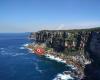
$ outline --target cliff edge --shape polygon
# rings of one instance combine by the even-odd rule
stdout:
[[[30,38],[31,39],[35,40],[36,43],[42,44],[42,43],[46,44],[47,49],[48,48],[52,48],[56,53],[57,54],[64,54],[64,56],[74,56],[75,60],[76,60],[82,64],[82,67],[84,64],[84,75],[85,75],[83,79],[81,80],[100,80],[100,27],[96,28],[89,29],[73,30],[42,30],[35,33],[31,33]],[[88,61],[91,61],[91,63],[88,63]]]

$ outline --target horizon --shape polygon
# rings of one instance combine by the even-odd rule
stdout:
[[[41,30],[37,30],[39,31],[34,31],[30,32],[32,31],[28,32],[0,32],[0,34],[26,34],[34,32],[43,31]],[[88,29],[86,30],[91,29],[100,28],[100,27],[93,27],[91,28],[84,28],[76,29],[78,28],[74,29],[60,29],[61,31],[66,30],[70,30],[68,31],[73,30],[83,30]],[[42,29],[44,30],[48,30],[52,31],[53,30],[58,31],[56,30],[60,31],[57,29]]]
[[[98,0],[64,0],[30,0],[1,0],[0,3],[0,33],[16,33],[31,32],[35,32],[37,31],[46,29],[47,30],[62,30],[81,29],[86,29],[91,28],[100,27],[100,4],[99,6],[100,1]]]

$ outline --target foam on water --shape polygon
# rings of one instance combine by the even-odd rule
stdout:
[[[17,54],[12,54],[12,56],[22,56],[27,54],[24,53],[15,53]]]
[[[27,49],[31,52],[29,53],[34,53],[34,51],[30,48],[25,48],[30,44],[25,44],[21,45],[24,46],[19,48],[22,49]]]
[[[26,49],[24,47],[20,47],[20,49]]]
[[[30,44],[25,43],[27,44],[23,44],[24,47],[26,47]]]
[[[9,52],[6,50],[2,49],[0,52],[1,55],[6,56],[16,56],[27,55],[24,53],[19,53]]]
[[[35,64],[35,69],[40,73],[44,72],[42,71],[44,70],[39,69],[39,67],[37,63],[33,63]]]
[[[1,50],[2,53],[6,52],[4,51],[6,50]]]
[[[57,61],[57,62],[66,63],[66,61],[58,57],[54,57],[53,55],[47,54],[45,55],[47,59],[48,57],[49,59]],[[78,69],[73,65],[68,64],[65,66],[68,66],[72,68],[73,70],[76,69]]]
[[[65,65],[68,66],[72,68],[72,70],[76,70],[78,68],[73,65],[69,64]]]
[[[0,48],[2,50],[5,48]]]
[[[68,74],[62,74],[60,73],[58,74],[57,75],[53,80],[70,80],[68,79],[73,80],[74,78],[70,76],[72,75]],[[66,63],[66,61],[58,57],[54,57],[53,55],[47,54],[45,55],[47,59],[48,57],[49,59],[57,61],[57,62]],[[66,65],[67,66],[71,67],[72,70],[78,69],[72,65],[68,65],[70,64]]]
[[[4,48],[0,48],[0,54],[2,55],[6,55],[7,54],[5,49]]]
[[[70,80],[68,79],[73,80],[74,79],[73,76],[72,78],[70,74],[65,75],[67,74],[59,74],[52,80]]]
[[[57,62],[66,63],[66,61],[58,57],[52,56],[54,55],[47,54],[45,55],[47,59],[48,57],[49,59],[57,61]]]

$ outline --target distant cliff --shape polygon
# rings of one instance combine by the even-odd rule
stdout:
[[[86,58],[91,60],[93,62],[90,64],[86,65],[86,68],[85,66],[84,70],[86,77],[84,77],[84,80],[100,80],[100,29],[99,27],[97,28],[88,29],[74,30],[45,30],[39,31],[35,33],[31,33],[30,37],[29,35],[30,39],[35,39],[36,41],[36,43],[45,43],[47,46],[48,47],[55,49],[53,50],[57,52],[62,52],[66,55],[79,55],[84,54],[84,55]]]

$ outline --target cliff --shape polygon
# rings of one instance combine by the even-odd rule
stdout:
[[[87,49],[89,54],[89,56],[91,59],[92,63],[87,65],[86,66],[84,70],[86,77],[83,79],[88,80],[100,80],[100,31],[98,32],[92,32],[90,36],[91,36],[90,41],[89,39],[90,42]]]
[[[100,73],[100,29],[99,27],[97,28],[88,29],[74,30],[45,30],[39,31],[35,33],[31,33],[30,37],[31,39],[35,39],[36,41],[36,43],[45,43],[48,48],[52,48],[55,52],[60,53],[62,53],[67,56],[78,56],[79,61],[80,61],[83,65],[85,59],[92,60],[90,61],[93,63],[85,65],[84,69],[84,73],[86,77],[84,77],[84,80],[100,80],[100,75],[99,77]],[[83,54],[85,58],[86,59],[82,58],[80,59],[80,56],[83,56]],[[82,59],[84,59],[84,60],[80,60]]]

